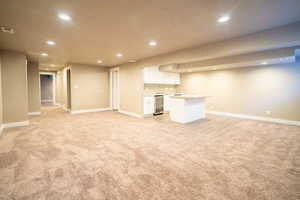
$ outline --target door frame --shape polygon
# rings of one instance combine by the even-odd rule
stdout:
[[[66,69],[66,85],[67,89],[66,87],[67,91],[67,109],[71,111],[72,107],[72,91],[71,76],[71,68],[69,67],[67,68]]]
[[[118,76],[117,74],[117,89],[116,94],[117,92],[117,103],[116,107],[118,107],[115,109],[119,110],[120,108],[120,86],[119,82],[120,83],[119,79],[120,79],[119,67],[114,67],[116,68],[112,68],[109,70],[110,86],[110,107],[113,111],[114,110],[113,99],[114,90],[113,83],[113,72],[117,72]]]
[[[65,92],[66,102],[60,102],[63,109],[68,112],[71,112],[72,108],[72,77],[71,79],[72,74],[72,70],[71,66],[66,66],[68,67],[64,67],[61,72],[62,72],[62,83],[61,90],[63,91],[63,95]],[[68,70],[70,73],[70,79],[68,82]],[[69,88],[69,92],[68,94],[68,90]],[[69,103],[69,99],[70,97],[70,101]],[[69,104],[70,102],[70,106]]]
[[[56,90],[56,73],[54,72],[39,72],[39,84],[41,84],[41,83],[40,80],[40,76],[43,75],[48,75],[52,76],[53,80],[52,79],[53,84],[52,82],[53,85],[52,88],[53,86],[53,103],[55,106],[56,102],[56,92],[55,94]],[[42,104],[41,99],[41,85],[40,86],[40,101]]]

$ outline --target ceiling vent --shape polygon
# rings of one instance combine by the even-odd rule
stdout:
[[[0,28],[1,32],[5,33],[14,34],[15,32],[16,31],[12,28],[1,26]]]

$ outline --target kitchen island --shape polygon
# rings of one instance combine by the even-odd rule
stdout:
[[[198,95],[182,95],[180,96],[171,96],[170,99],[170,111],[169,113],[171,120],[176,122],[183,123],[188,123],[197,120],[206,118],[205,117],[205,101],[208,96]]]

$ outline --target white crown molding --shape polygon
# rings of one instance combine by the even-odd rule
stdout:
[[[248,119],[262,121],[266,121],[270,122],[283,124],[292,125],[300,126],[300,121],[296,121],[290,120],[280,119],[267,117],[263,117],[251,115],[240,114],[224,112],[214,111],[206,111],[206,113],[211,114],[220,115],[224,116],[237,118]]]
[[[90,109],[78,110],[73,110],[72,109],[71,114],[78,114],[82,113],[95,112],[105,111],[112,110],[111,108],[98,108],[94,109]]]
[[[29,112],[28,115],[35,116],[36,115],[40,115],[42,113],[40,112]]]
[[[141,115],[131,112],[123,110],[119,110],[118,112],[123,114],[138,118],[144,118],[143,115]]]
[[[29,125],[29,121],[20,121],[22,122],[17,122],[7,123],[2,125],[4,129],[5,128],[10,128],[14,127],[27,126]]]

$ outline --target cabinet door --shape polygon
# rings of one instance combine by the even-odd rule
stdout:
[[[168,72],[168,80],[167,78],[168,84],[175,84],[174,79],[174,73],[170,72]]]
[[[169,81],[170,83],[169,79],[170,81],[169,73],[167,72],[160,72],[161,74],[161,79],[160,83],[163,84],[170,84]]]
[[[176,73],[174,73],[170,72],[169,75],[169,80],[170,84],[177,84],[175,83],[176,81]]]
[[[164,95],[164,111],[169,111],[170,103],[170,96],[168,95]]]
[[[161,77],[163,77],[161,81],[162,84],[176,84],[175,81],[176,83],[175,79],[176,81],[176,73],[170,72],[160,72],[164,75]]]
[[[150,66],[147,71],[148,81],[147,83],[151,83],[149,84],[153,83],[153,70]]]
[[[156,66],[152,67],[145,67],[144,70],[144,83],[152,84],[155,83],[159,83],[159,80],[158,67]]]
[[[150,80],[149,76],[150,78],[149,73],[149,68],[145,68],[143,69],[144,73],[144,83],[149,83],[150,81]]]
[[[144,70],[144,83],[146,83],[150,84],[155,83],[155,69],[152,67],[145,67]]]
[[[181,83],[180,80],[180,73],[176,73],[175,84],[180,84]]]
[[[144,97],[144,114],[153,114],[154,112],[154,97]]]
[[[155,82],[154,83],[158,84],[162,84],[163,82],[163,76],[162,72],[159,71],[159,67],[158,66],[153,68],[154,74],[154,78]]]

